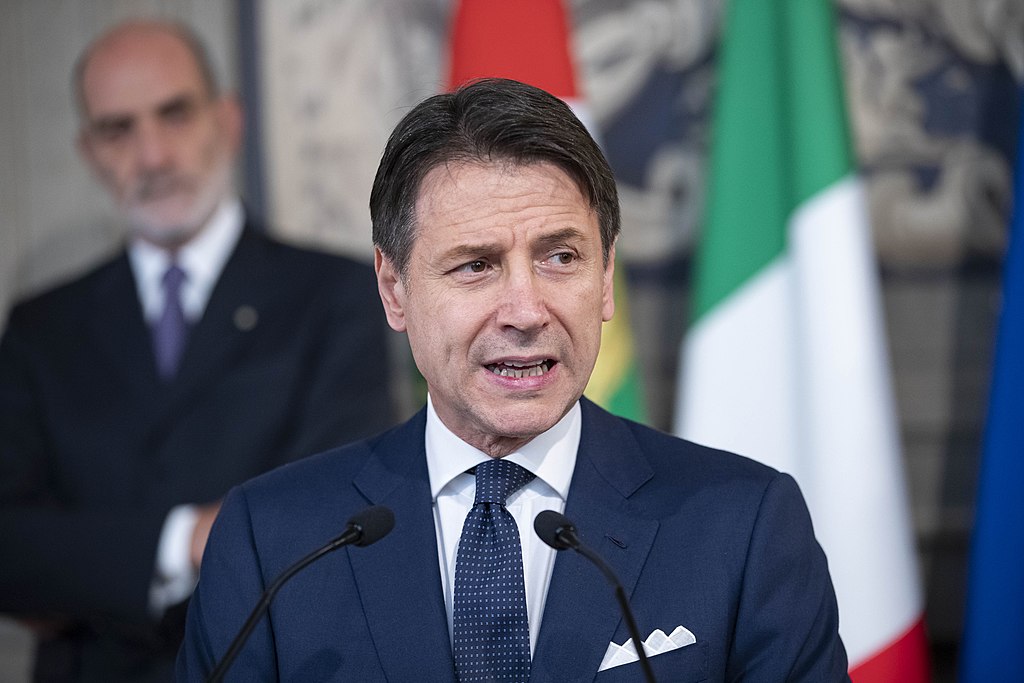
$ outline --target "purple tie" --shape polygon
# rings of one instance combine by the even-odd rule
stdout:
[[[165,304],[163,312],[153,328],[153,341],[159,377],[164,380],[170,380],[176,373],[187,334],[187,325],[181,303],[180,290],[187,274],[176,264],[172,264],[165,273],[162,279],[165,296]]]

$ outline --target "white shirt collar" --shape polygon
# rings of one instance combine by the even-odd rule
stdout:
[[[238,198],[229,198],[220,203],[208,222],[197,235],[179,250],[175,260],[188,276],[182,288],[182,305],[187,318],[193,322],[201,316],[214,286],[239,239],[243,226],[243,211]],[[160,316],[164,305],[164,294],[161,280],[172,259],[168,251],[136,237],[128,246],[128,255],[146,320],[152,322]]]
[[[510,461],[524,467],[549,486],[565,501],[574,469],[581,433],[581,409],[577,401],[558,423],[506,457]],[[425,438],[425,447],[432,498],[435,502],[442,489],[457,477],[478,464],[489,459],[488,455],[463,441],[452,432],[438,417],[428,393]]]

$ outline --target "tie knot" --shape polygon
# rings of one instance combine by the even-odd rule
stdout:
[[[535,475],[517,464],[501,459],[491,459],[475,466],[476,488],[474,504],[489,503],[494,503],[504,506],[509,495],[513,493],[531,481]]]
[[[172,295],[176,295],[186,278],[186,274],[184,270],[176,264],[172,263],[165,272],[162,278],[163,287],[168,294]]]

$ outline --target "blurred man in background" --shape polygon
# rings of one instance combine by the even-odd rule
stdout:
[[[125,251],[86,275],[14,307],[0,346],[0,611],[14,615],[37,631],[39,642],[34,675],[38,681],[166,681],[183,632],[184,606],[192,591],[209,529],[228,487],[282,463],[380,430],[392,422],[386,335],[371,267],[339,257],[297,249],[271,240],[248,217],[232,189],[231,176],[240,145],[242,117],[235,99],[219,92],[205,49],[188,29],[171,23],[129,22],[113,28],[86,48],[73,75],[81,118],[79,150],[124,215],[131,230]]]

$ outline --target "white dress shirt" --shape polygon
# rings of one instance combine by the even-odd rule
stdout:
[[[213,288],[239,239],[243,226],[243,210],[237,198],[222,202],[212,215],[209,222],[194,238],[179,249],[173,260],[187,274],[181,288],[181,304],[188,323],[193,323],[201,317]],[[172,255],[166,250],[139,238],[129,244],[128,254],[145,320],[151,324],[157,321],[164,309],[165,293],[162,281],[165,272],[172,262]]]
[[[200,319],[215,285],[226,263],[238,242],[243,228],[243,213],[240,201],[230,198],[219,205],[204,228],[173,256],[173,260],[187,274],[180,291],[183,311],[188,322],[193,323]],[[187,598],[194,589],[198,576],[191,563],[191,540],[197,519],[196,506],[182,505],[172,509],[165,520],[159,541],[154,574],[150,590],[150,612],[155,617],[160,617],[167,608]],[[128,245],[128,256],[146,323],[153,325],[158,320],[165,306],[165,292],[162,281],[165,272],[172,262],[172,255],[165,250],[141,239],[135,239]]]
[[[537,475],[533,480],[508,498],[506,507],[516,521],[521,541],[530,636],[531,654],[535,649],[556,552],[539,539],[533,528],[534,517],[543,510],[563,511],[575,465],[581,430],[581,410],[577,402],[557,424],[505,458]],[[458,546],[466,516],[474,505],[475,477],[466,471],[489,459],[488,455],[461,440],[440,421],[428,396],[425,438],[426,455],[432,496],[439,559],[450,638],[453,634],[453,597]]]

